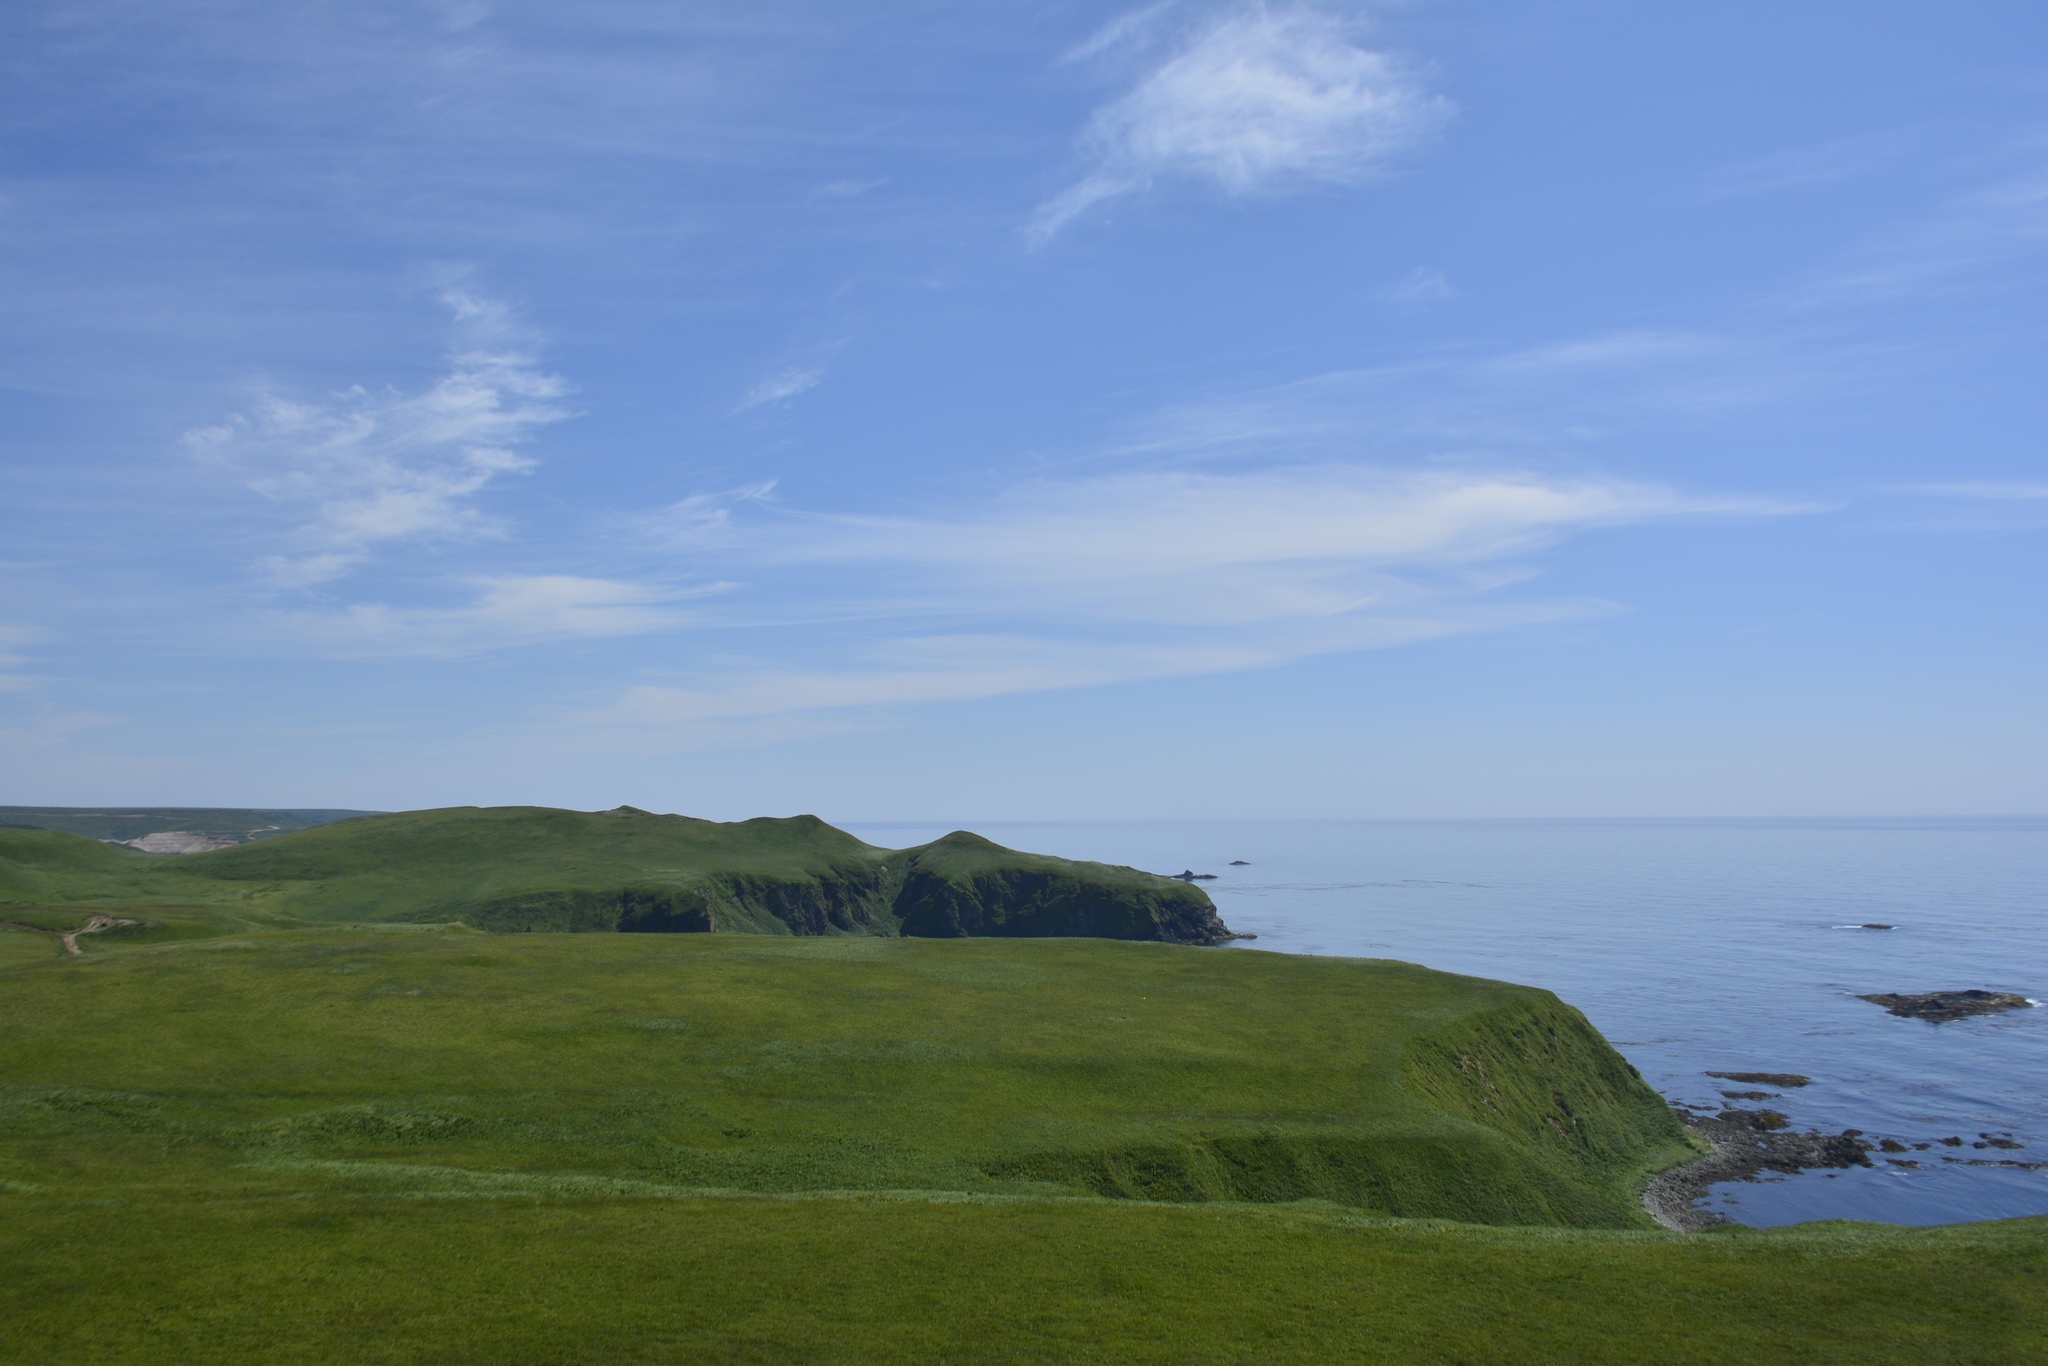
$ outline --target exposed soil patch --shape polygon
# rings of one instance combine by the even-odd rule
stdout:
[[[2032,1006],[2033,1001],[2016,993],[1972,989],[1960,991],[1940,991],[1914,994],[1896,993],[1863,994],[1857,998],[1882,1006],[1890,1013],[1897,1016],[1922,1019],[1937,1023]]]
[[[1643,1205],[1660,1224],[1679,1231],[1694,1231],[1733,1221],[1722,1214],[1694,1208],[1716,1183],[1754,1180],[1765,1170],[1789,1174],[1811,1169],[1871,1166],[1868,1153],[1875,1146],[1861,1139],[1855,1129],[1831,1136],[1813,1130],[1802,1134],[1787,1130],[1785,1117],[1773,1111],[1749,1111],[1731,1108],[1713,1116],[1677,1110],[1682,1122],[1714,1146],[1711,1156],[1657,1175],[1643,1194]]]
[[[142,837],[120,842],[145,853],[180,855],[207,852],[233,847],[243,842],[239,838],[188,831],[163,831],[146,834]]]
[[[77,936],[141,924],[138,920],[95,913],[70,930],[58,930],[11,921],[0,921],[0,928],[11,929],[55,936],[69,955],[80,955],[82,951],[77,942]]]

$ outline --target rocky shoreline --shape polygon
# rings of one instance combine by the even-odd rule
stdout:
[[[1752,1180],[1765,1170],[1789,1174],[1817,1168],[1846,1168],[1872,1165],[1868,1154],[1876,1148],[1853,1129],[1835,1135],[1791,1131],[1777,1112],[1728,1109],[1716,1114],[1701,1114],[1673,1107],[1684,1124],[1712,1146],[1710,1155],[1660,1174],[1653,1178],[1643,1194],[1643,1207],[1664,1227],[1679,1231],[1695,1231],[1733,1222],[1721,1213],[1695,1208],[1713,1184]]]

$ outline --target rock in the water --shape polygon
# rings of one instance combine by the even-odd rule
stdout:
[[[1239,859],[1237,860],[1232,860],[1229,866],[1249,866],[1248,861]]]
[[[1969,989],[1960,991],[1941,991],[1921,993],[1886,993],[1862,994],[1858,998],[1884,1007],[1888,1012],[1897,1016],[1922,1019],[1932,1022],[1945,1022],[1972,1016],[2028,1007],[2033,1004],[2029,999],[2016,993]]]
[[[1809,1077],[1798,1074],[1761,1072],[1707,1071],[1706,1075],[1735,1082],[1784,1088],[1795,1088],[1807,1086],[1812,1081]]]

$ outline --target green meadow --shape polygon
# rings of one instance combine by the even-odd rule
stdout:
[[[1681,1235],[1651,1225],[1637,1200],[1645,1176],[1693,1152],[1667,1107],[1575,1011],[1546,992],[1398,964],[1081,937],[918,938],[889,933],[488,933],[462,923],[301,918],[309,844],[288,876],[214,877],[204,861],[289,849],[318,830],[211,855],[153,860],[67,835],[0,831],[0,951],[0,1352],[20,1361],[1731,1361],[2030,1361],[2048,1358],[2048,1220],[1920,1230],[1848,1225]],[[140,921],[63,946],[50,934],[90,912]],[[331,877],[387,876],[334,858]]]

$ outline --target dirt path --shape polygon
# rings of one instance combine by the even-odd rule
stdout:
[[[77,941],[78,936],[143,923],[135,919],[116,917],[95,913],[70,930],[58,930],[11,921],[0,921],[1,928],[56,936],[68,955],[83,955]]]

